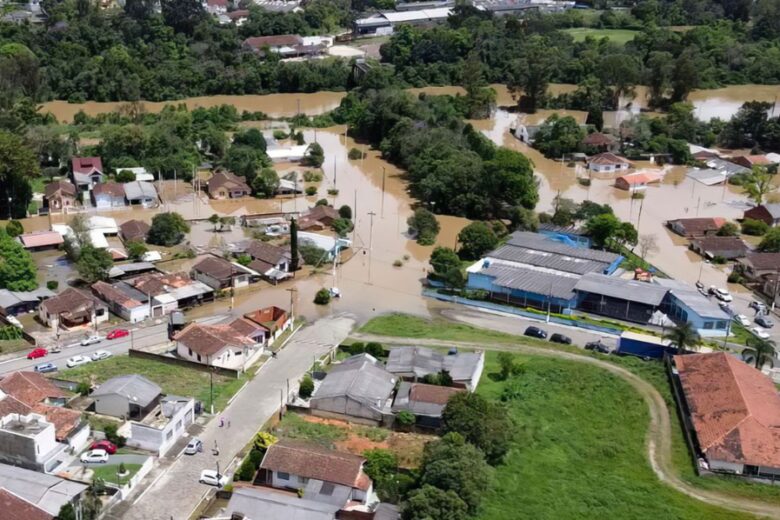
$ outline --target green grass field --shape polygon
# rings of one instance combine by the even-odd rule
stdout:
[[[571,28],[567,29],[563,31],[569,34],[578,42],[583,41],[589,36],[596,38],[601,38],[605,37],[609,38],[611,42],[622,45],[633,39],[638,32],[633,30],[615,29],[572,28]]]
[[[141,464],[125,464],[125,469],[128,473],[127,475],[119,477],[117,475],[118,465],[112,465],[93,466],[93,479],[98,478],[102,479],[104,482],[121,485],[125,485],[134,474],[141,468]]]
[[[128,356],[115,356],[106,360],[90,363],[76,368],[64,370],[57,375],[62,378],[73,381],[90,383],[94,379],[98,384],[116,376],[128,374],[138,374],[146,377],[157,384],[163,389],[163,393],[184,396],[191,396],[201,401],[208,407],[210,395],[210,375],[205,371],[139,358],[132,358]],[[214,403],[216,409],[223,409],[227,402],[240,388],[246,381],[246,376],[235,378],[214,374],[213,378],[214,386]]]
[[[578,363],[537,357],[519,357],[526,370],[509,384],[519,385],[521,397],[508,402],[509,410],[517,426],[512,447],[503,465],[497,467],[493,483],[485,499],[478,519],[492,520],[515,519],[521,510],[524,518],[548,519],[569,518],[626,518],[735,519],[751,517],[712,507],[681,494],[658,481],[646,458],[645,438],[648,419],[646,404],[628,384],[598,368]],[[478,392],[489,398],[499,399],[508,383],[493,380],[498,370],[495,353],[490,353]]]

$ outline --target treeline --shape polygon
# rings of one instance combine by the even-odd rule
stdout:
[[[352,91],[332,115],[337,122],[348,124],[350,134],[379,146],[387,159],[406,170],[413,196],[422,201],[434,212],[477,218],[499,218],[511,214],[515,208],[533,208],[538,200],[537,182],[534,178],[531,162],[522,154],[495,145],[463,120],[469,102],[461,98],[422,95],[417,99],[403,91],[391,88]]]

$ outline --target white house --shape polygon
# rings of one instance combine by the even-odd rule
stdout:
[[[243,369],[255,355],[263,349],[253,341],[240,333],[234,328],[227,324],[211,325],[204,325],[197,323],[191,323],[173,337],[176,342],[176,354],[183,359],[206,365],[232,369]]]
[[[26,415],[15,413],[0,417],[0,458],[3,462],[41,471],[45,469],[48,461],[65,450],[67,445],[58,443],[55,437],[55,426],[42,415],[31,413]]]
[[[153,207],[157,205],[158,201],[158,197],[157,192],[153,184],[150,182],[136,180],[123,185],[125,197],[130,204],[138,204],[145,208]]]
[[[595,173],[604,173],[621,172],[629,170],[634,165],[626,159],[610,152],[604,152],[588,158],[586,166],[589,170]]]
[[[143,421],[132,421],[130,425],[131,429],[130,436],[127,441],[127,445],[155,452],[161,457],[165,455],[186,432],[188,427],[194,422],[194,399],[169,395],[162,398],[158,407],[151,411]]]
[[[108,209],[118,207],[124,207],[126,203],[124,188],[121,184],[114,182],[106,182],[94,185],[92,192],[93,203],[97,209]]]

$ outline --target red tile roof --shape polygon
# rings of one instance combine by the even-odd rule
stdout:
[[[616,140],[613,136],[605,134],[599,132],[595,132],[588,135],[584,138],[582,142],[587,146],[607,146],[615,144]]]
[[[669,221],[670,224],[675,223],[682,228],[683,232],[687,234],[705,234],[711,231],[716,231],[720,229],[726,221],[724,218],[683,218]]]
[[[699,444],[708,459],[751,465],[780,468],[780,398],[772,381],[758,370],[726,353],[680,355],[674,358]]]
[[[446,405],[450,397],[455,394],[465,391],[465,389],[418,383],[413,383],[410,389],[409,402],[422,402],[442,405]]]
[[[224,187],[230,191],[240,190],[250,194],[251,190],[246,182],[245,178],[226,171],[217,171],[212,176],[207,183],[209,193],[211,194],[220,188]]]
[[[363,471],[363,464],[366,460],[359,456],[327,449],[321,447],[303,443],[288,441],[281,441],[268,448],[260,467],[265,469],[338,484],[365,490],[370,487],[371,481]]]
[[[39,404],[32,408],[34,412],[45,416],[47,421],[53,424],[55,428],[55,436],[57,440],[61,440],[67,438],[69,434],[81,424],[81,413],[76,410],[62,407]]]
[[[30,233],[23,234],[18,237],[20,241],[25,248],[30,248],[51,246],[63,244],[65,242],[61,234],[55,231],[39,231]]]
[[[658,182],[662,179],[662,175],[657,173],[649,172],[639,172],[635,173],[624,175],[617,178],[631,186],[635,185],[639,185],[653,183]]]
[[[292,46],[301,45],[303,42],[302,38],[298,35],[291,35],[286,35],[267,36],[259,37],[251,37],[244,40],[243,44],[257,50],[259,50],[266,46],[271,47]]]
[[[608,152],[603,153],[599,154],[593,156],[588,159],[588,163],[608,165],[627,164],[631,164],[628,160],[615,154]]]
[[[15,494],[4,488],[0,488],[0,511],[4,511],[2,515],[3,520],[52,520],[54,517],[34,504]]]
[[[278,328],[282,328],[288,319],[288,315],[285,309],[274,306],[269,306],[244,315],[245,318],[255,323],[272,332],[275,332]]]
[[[18,371],[10,374],[4,377],[0,381],[0,388],[4,393],[12,396],[29,406],[34,406],[39,403],[43,402],[48,398],[53,398],[58,399],[67,397],[66,393],[42,375],[34,372]]]
[[[74,157],[71,162],[73,171],[74,173],[89,174],[96,172],[102,173],[103,171],[102,162],[100,157]]]
[[[52,198],[58,195],[61,196],[76,197],[76,187],[71,182],[64,180],[60,180],[51,182],[45,186],[44,192],[46,198]]]
[[[108,303],[112,303],[127,309],[135,308],[145,304],[142,302],[130,297],[126,294],[108,283],[101,281],[99,281],[91,286],[93,293]]]
[[[193,351],[204,356],[211,356],[218,353],[227,347],[250,346],[254,344],[254,342],[230,326],[222,324],[218,325],[204,325],[197,323],[192,323],[175,335],[174,339]]]
[[[105,308],[105,304],[96,298],[82,290],[70,287],[55,296],[47,299],[41,303],[41,307],[50,314],[76,313],[90,309],[95,305],[99,308]]]
[[[93,193],[95,196],[102,195],[107,195],[113,198],[124,198],[125,194],[123,185],[115,182],[107,182],[103,183],[97,183],[93,188]]]
[[[123,223],[119,226],[122,236],[126,241],[135,240],[145,240],[150,229],[150,225],[144,221],[133,219]]]

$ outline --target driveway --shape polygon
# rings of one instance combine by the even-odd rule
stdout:
[[[151,455],[129,454],[117,454],[115,455],[109,455],[109,459],[106,465],[117,465],[122,463],[127,464],[143,464]],[[102,466],[105,464],[93,463],[82,463],[77,459],[73,462],[73,466],[96,467]]]
[[[354,324],[354,320],[345,316],[334,316],[321,319],[297,332],[275,359],[271,358],[225,410],[218,415],[230,421],[230,427],[219,427],[219,420],[211,420],[198,436],[204,442],[204,452],[190,456],[182,455],[164,471],[156,471],[152,477],[147,479],[152,484],[143,484],[125,501],[108,513],[107,518],[121,518],[133,520],[187,520],[203,496],[214,492],[214,488],[199,483],[198,478],[202,469],[216,469],[218,464],[222,473],[229,465],[228,476],[235,472],[234,457],[278,410],[283,396],[289,386],[291,391],[295,391],[300,377],[310,368],[314,359],[327,353],[346,338]],[[219,455],[215,456],[212,452],[215,442],[219,447]]]

